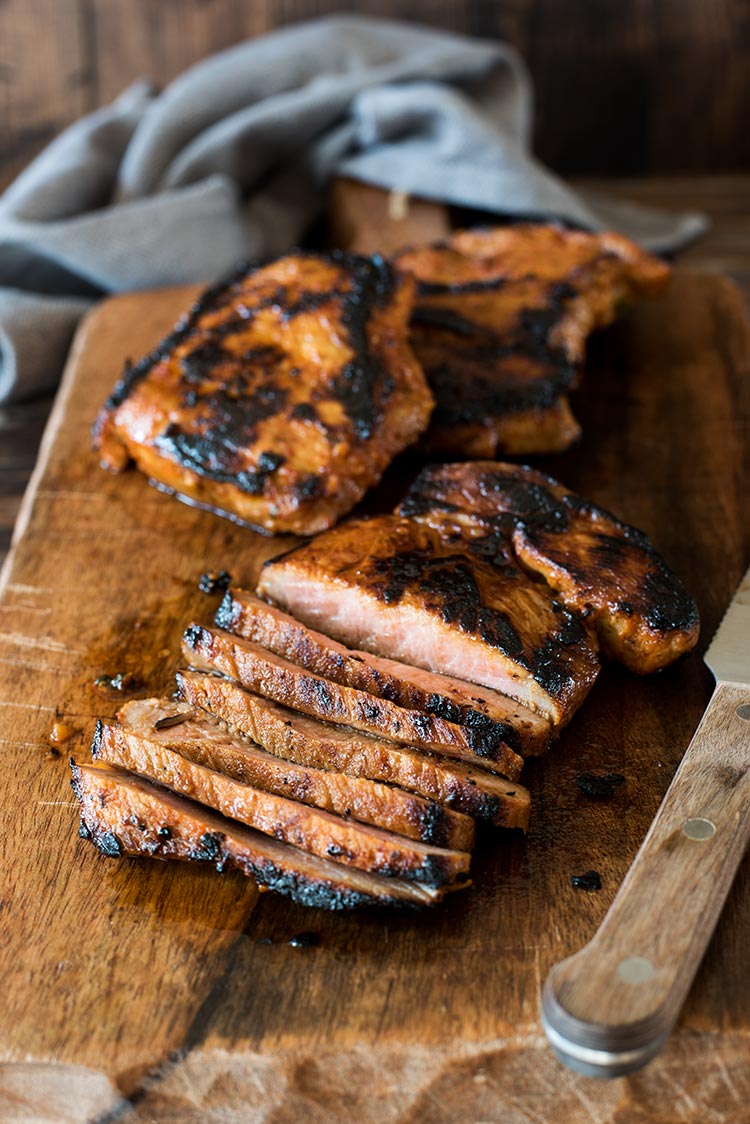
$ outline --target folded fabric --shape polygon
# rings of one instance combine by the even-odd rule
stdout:
[[[613,226],[658,252],[677,248],[704,230],[707,220],[697,213],[667,214],[593,198],[572,190],[532,158],[529,149],[533,91],[520,57],[505,44],[470,39],[404,23],[345,15],[299,24],[239,45],[196,64],[158,94],[143,81],[66,130],[22,173],[0,199],[0,401],[19,399],[55,386],[75,322],[85,308],[103,294],[161,285],[215,280],[243,258],[279,252],[298,242],[322,205],[324,184],[333,173],[451,204],[507,215],[556,217],[595,230]]]

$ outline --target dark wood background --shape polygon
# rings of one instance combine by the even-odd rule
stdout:
[[[109,100],[135,79],[146,75],[161,85],[206,54],[288,23],[336,11],[352,11],[405,18],[472,35],[504,39],[519,48],[530,68],[537,94],[536,147],[540,157],[560,172],[617,175],[750,169],[750,3],[746,0],[183,0],[1,0],[0,11],[0,188],[69,121]]]

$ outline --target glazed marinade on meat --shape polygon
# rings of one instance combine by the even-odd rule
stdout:
[[[99,723],[91,750],[94,760],[121,767],[268,835],[315,855],[371,872],[440,886],[463,879],[468,875],[469,857],[467,853],[428,845],[271,793],[217,771],[207,765],[186,757],[164,740],[151,736],[151,726],[146,718],[143,729],[137,730]]]
[[[246,590],[230,588],[214,617],[217,626],[259,644],[270,651],[337,683],[359,689],[409,709],[419,710],[473,729],[479,737],[500,737],[524,756],[541,754],[548,747],[552,734],[551,725],[546,719],[506,696],[467,682],[376,656],[368,652],[352,650],[307,626]]]
[[[196,705],[169,699],[143,699],[128,701],[117,713],[117,720],[123,731],[144,735],[190,761],[267,792],[319,808],[335,815],[344,816],[426,843],[457,850],[470,850],[474,840],[474,822],[470,817],[398,787],[359,776],[350,776],[333,770],[325,756],[317,759],[324,767],[314,767],[308,758],[299,763],[286,756],[277,756],[233,732],[215,716],[199,708],[209,700],[196,692]]]
[[[366,258],[339,252],[316,254],[296,251],[267,264],[242,270],[230,281],[207,291],[170,337],[125,374],[100,413],[93,435],[104,467],[120,472],[132,459],[152,481],[186,499],[266,531],[312,534],[328,527],[353,506],[378,479],[396,454],[415,441],[427,426],[433,399],[407,340],[415,284],[378,257]]]
[[[450,809],[502,827],[527,829],[531,796],[526,788],[489,771],[372,736],[357,730],[312,718],[248,691],[231,679],[201,672],[183,670],[177,673],[178,690],[182,698],[226,722],[228,726],[282,759],[322,769],[336,770],[348,777],[368,778],[408,790],[430,801],[429,820],[441,831],[442,814]]]
[[[562,451],[576,439],[581,431],[570,409],[568,394],[578,383],[588,335],[595,329],[609,324],[634,297],[660,293],[669,278],[669,268],[625,238],[611,233],[594,235],[547,225],[526,224],[488,230],[457,232],[441,244],[404,250],[394,257],[395,264],[418,279],[417,301],[412,318],[412,343],[436,399],[435,412],[420,446],[429,454],[486,457]]]
[[[517,559],[529,571],[540,576],[570,610],[576,612],[597,632],[603,651],[638,674],[656,672],[693,647],[698,639],[699,619],[695,602],[641,531],[618,520],[614,515],[576,495],[559,482],[529,467],[490,461],[429,467],[420,474],[399,509],[402,514],[444,534],[462,536],[469,545],[496,537],[508,540]]]
[[[429,714],[400,707],[387,700],[331,681],[307,671],[251,642],[220,629],[212,629],[193,623],[183,633],[183,655],[190,664],[202,670],[215,671],[230,677],[249,689],[306,714],[394,740],[472,762],[478,758],[488,767],[512,779],[517,779],[524,760],[510,748],[502,735],[457,724]]]
[[[312,855],[265,835],[117,767],[99,763],[79,764],[71,761],[72,786],[80,807],[80,833],[111,859],[127,855],[212,863],[217,870],[235,869],[256,880],[261,889],[272,889],[302,905],[338,911],[363,906],[426,906],[440,901],[448,887],[434,887],[421,883],[377,875]]]
[[[564,606],[548,587],[527,575],[516,561],[505,537],[492,534],[465,540],[460,533],[448,533],[402,515],[395,514],[350,521],[264,565],[257,591],[312,628],[320,629],[342,643],[449,676],[459,677],[511,696],[558,726],[568,721],[592,685],[599,669],[597,646],[578,615]]]

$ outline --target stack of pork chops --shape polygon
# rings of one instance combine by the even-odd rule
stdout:
[[[409,446],[451,458],[488,457],[562,451],[581,431],[570,409],[569,394],[581,379],[587,338],[637,297],[658,294],[668,282],[669,268],[621,236],[565,231],[550,225],[524,225],[496,230],[459,232],[444,243],[402,252],[392,262],[345,253],[294,252],[258,267],[244,267],[230,280],[207,291],[167,339],[135,366],[129,366],[96,420],[95,443],[105,468],[119,473],[132,461],[160,488],[265,532],[310,535],[332,527],[376,483],[396,455]]]
[[[518,782],[525,757],[543,752],[580,705],[596,679],[602,655],[619,660],[636,673],[657,670],[694,645],[699,625],[694,602],[641,533],[530,468],[486,460],[424,469],[395,513],[346,522],[265,564],[257,590],[229,589],[212,625],[188,623],[182,640],[185,669],[177,674],[178,698],[133,700],[95,731],[92,764],[73,764],[73,785],[80,803],[82,833],[107,854],[211,861],[219,870],[234,867],[302,903],[336,909],[371,904],[428,905],[468,883],[476,821],[524,829],[529,815],[529,792]]]

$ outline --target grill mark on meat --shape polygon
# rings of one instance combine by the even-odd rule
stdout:
[[[183,757],[176,749],[142,734],[106,725],[98,741],[96,758],[133,772],[268,835],[320,857],[335,856],[337,860],[364,870],[438,886],[465,879],[468,875],[469,857],[466,853],[435,848],[397,836],[372,826],[361,824],[259,789]]]
[[[585,501],[548,476],[527,467],[500,463],[479,462],[465,465],[447,465],[423,470],[400,510],[433,527],[450,528],[471,544],[489,534],[504,535],[520,565],[549,584],[573,615],[560,636],[561,643],[578,644],[580,635],[580,614],[586,617],[586,626],[596,629],[604,651],[638,673],[656,671],[696,644],[699,622],[696,604],[677,577],[670,571],[643,532],[622,522],[605,509]]]
[[[412,323],[413,345],[437,400],[430,427],[420,444],[429,454],[494,457],[503,452],[515,455],[564,450],[581,432],[571,412],[567,393],[579,380],[587,335],[615,318],[621,304],[636,294],[659,292],[669,275],[666,267],[624,239],[608,234],[594,235],[530,223],[494,230],[458,232],[442,243],[402,251],[394,259],[399,268],[416,276],[419,296]]]
[[[232,281],[203,298],[165,342],[126,374],[101,411],[93,432],[104,466],[120,472],[132,458],[152,482],[193,502],[266,530],[310,534],[330,525],[378,479],[392,458],[425,429],[432,401],[422,372],[408,346],[407,331],[413,281],[398,274],[381,258],[372,259],[337,251],[325,254],[296,251],[263,265],[241,270]],[[309,333],[296,331],[289,324],[308,314]],[[300,441],[300,432],[313,421],[309,443]],[[279,459],[275,466],[263,460],[263,453]]]
[[[310,673],[254,644],[225,632],[192,624],[186,629],[183,639],[183,653],[189,661],[230,676],[250,689],[311,716],[346,725],[395,740],[466,760],[479,756],[488,767],[513,779],[518,777],[524,760],[497,737],[484,742],[475,729],[455,725],[437,717],[400,707],[356,689],[336,684]]]
[[[561,603],[544,584],[531,579],[516,562],[504,536],[482,542],[489,529],[482,525],[477,535],[466,534],[459,518],[381,516],[345,524],[263,567],[258,592],[287,609],[311,627],[321,626],[343,643],[375,649],[377,653],[447,675],[459,674],[535,709],[557,727],[568,720],[592,684],[598,670],[595,645],[575,613]],[[498,553],[502,553],[502,567],[494,564]]]
[[[277,756],[303,764],[337,770],[349,776],[363,777],[400,786],[448,808],[500,826],[527,828],[530,800],[528,790],[516,783],[512,784],[487,771],[375,738],[362,732],[309,718],[276,703],[248,692],[232,680],[199,672],[180,671],[177,677],[179,693],[192,705],[199,706]]]
[[[381,363],[374,361],[370,351],[366,330],[370,306],[384,307],[394,287],[394,271],[379,254],[369,259],[356,259],[352,268],[354,277],[349,294],[342,304],[341,319],[346,329],[354,357],[330,383],[330,394],[341,403],[352,422],[356,433],[363,440],[370,439],[381,417],[381,404],[387,402],[393,389],[393,380],[384,369]]]
[[[215,616],[215,625],[263,646],[276,654],[335,682],[362,690],[406,708],[420,710],[474,731],[478,739],[489,743],[498,738],[524,756],[541,752],[547,747],[551,734],[550,726],[545,720],[508,698],[472,685],[362,652],[352,651],[244,590],[232,588],[226,594]]]
[[[401,905],[426,906],[440,901],[445,889],[376,875],[311,855],[264,835],[116,767],[97,764],[88,765],[72,763],[72,785],[80,806],[82,828],[93,843],[107,854],[113,854],[106,841],[111,837],[116,841],[118,855],[155,855],[164,859],[212,862],[218,871],[235,868],[264,886],[291,898],[300,905],[335,910],[377,905]],[[160,831],[167,826],[167,836]]]
[[[411,792],[362,777],[353,777],[331,770],[325,757],[312,759],[298,754],[293,761],[279,753],[275,755],[231,731],[221,717],[206,713],[212,693],[193,688],[200,710],[169,700],[146,699],[126,703],[116,714],[123,729],[146,734],[150,739],[178,750],[181,756],[257,788],[316,807],[339,816],[343,815],[425,843],[456,850],[471,850],[474,838],[474,824],[470,817],[442,806],[433,814],[433,803]],[[184,708],[180,729],[161,727],[154,720],[159,713],[173,713],[177,707]],[[182,693],[191,692],[191,686],[177,679]],[[98,755],[96,737],[92,753],[95,759]]]

